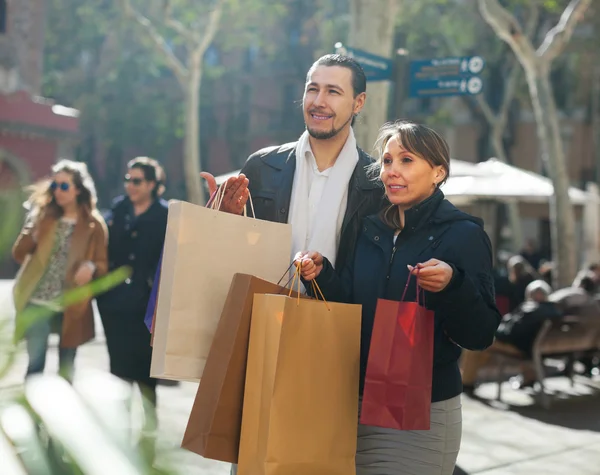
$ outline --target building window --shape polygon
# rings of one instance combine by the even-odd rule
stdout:
[[[0,34],[2,34],[6,33],[7,29],[7,4],[6,0],[0,0]]]

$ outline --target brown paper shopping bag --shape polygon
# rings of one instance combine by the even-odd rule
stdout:
[[[249,346],[238,469],[238,475],[355,475],[355,462],[358,416],[358,393],[361,309],[359,305],[332,303],[325,304],[321,301],[296,299],[281,295],[258,295],[254,298]]]
[[[288,292],[286,288],[247,274],[235,274],[228,294],[206,363],[182,442],[182,447],[206,458],[237,464],[238,458],[248,346],[253,299],[255,294]]]
[[[202,376],[204,367],[234,273],[249,273],[268,281],[277,281],[288,266],[291,252],[291,225],[269,222],[222,212],[180,201],[169,202],[168,219],[161,271],[152,353],[151,376],[166,379],[198,381]]]

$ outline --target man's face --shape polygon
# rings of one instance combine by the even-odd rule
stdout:
[[[307,81],[303,98],[303,110],[306,129],[313,138],[326,140],[334,137],[341,131],[350,127],[353,117],[362,109],[365,99],[365,93],[361,93],[355,99],[352,83],[352,71],[348,68],[337,66],[319,66],[312,71]]]

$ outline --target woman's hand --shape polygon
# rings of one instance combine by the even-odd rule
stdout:
[[[77,271],[74,276],[74,283],[78,286],[82,286],[88,284],[92,280],[95,269],[95,266],[90,262],[83,262],[79,267]]]
[[[323,255],[314,251],[303,251],[298,253],[297,253],[294,259],[294,263],[296,266],[301,265],[301,276],[305,281],[310,281],[316,278],[321,272],[323,268]]]
[[[439,292],[445,289],[450,282],[453,276],[453,268],[445,262],[435,259],[431,259],[423,263],[420,263],[415,267],[409,265],[408,268],[411,273],[417,277],[417,284],[425,290],[431,292]]]

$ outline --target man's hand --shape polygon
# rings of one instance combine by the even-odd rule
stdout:
[[[248,189],[249,181],[243,173],[236,177],[231,177],[221,186],[225,186],[225,193],[219,210],[233,214],[242,214],[249,197],[249,191]],[[217,191],[218,187],[215,178],[211,173],[203,172],[199,175],[206,180],[209,190],[211,196]]]
[[[301,277],[307,281],[310,281],[316,278],[321,272],[323,268],[323,255],[314,251],[303,251],[298,253],[297,253],[294,259],[294,264],[297,266],[301,264]]]
[[[445,289],[451,281],[453,274],[453,268],[445,262],[435,259],[431,259],[424,263],[420,263],[415,267],[409,265],[408,268],[411,273],[417,277],[417,284],[425,290],[432,292],[439,292]]]

